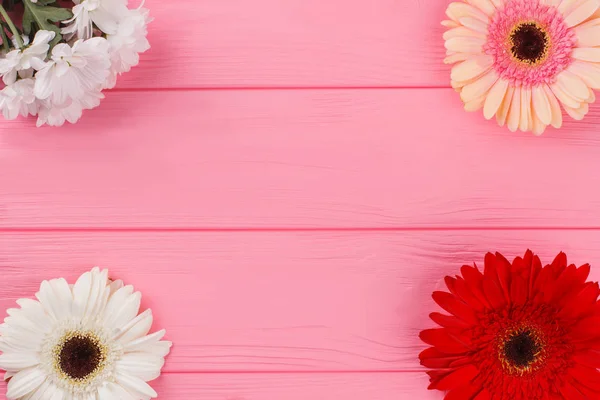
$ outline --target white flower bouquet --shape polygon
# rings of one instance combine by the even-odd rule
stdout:
[[[4,86],[0,92],[0,110],[5,118],[11,120],[20,116],[37,116],[37,125],[61,126],[66,121],[74,123],[80,119],[83,110],[97,107],[104,96],[101,90],[114,87],[118,76],[139,63],[139,54],[150,48],[147,38],[147,25],[151,21],[148,10],[141,6],[129,9],[127,0],[0,0],[0,37],[2,41],[2,49],[0,53],[0,74]]]

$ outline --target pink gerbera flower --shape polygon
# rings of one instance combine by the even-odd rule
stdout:
[[[450,19],[442,22],[448,29],[444,35],[447,54],[444,63],[454,64],[451,74],[451,85],[459,92],[467,111],[475,111],[482,108],[486,120],[495,116],[501,126],[507,125],[510,130],[532,131],[541,135],[549,124],[558,129],[562,124],[562,107],[568,115],[577,120],[582,119],[589,110],[589,104],[595,101],[594,89],[600,89],[600,0],[463,0],[449,4],[446,13]]]

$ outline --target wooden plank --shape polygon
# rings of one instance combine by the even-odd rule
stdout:
[[[100,109],[87,113],[79,124],[58,129],[33,129],[30,122],[7,122],[0,127],[0,228],[176,228],[213,229],[226,228],[321,228],[524,227],[599,227],[600,223],[597,166],[600,149],[600,137],[597,133],[600,111],[595,107],[583,123],[568,122],[562,131],[550,131],[541,139],[528,134],[512,134],[477,115],[464,113],[457,95],[450,89],[423,90],[351,90],[154,92],[112,93]]]
[[[560,250],[566,251],[571,261],[578,264],[589,262],[595,265],[593,279],[600,279],[600,231],[516,231],[352,232],[299,232],[112,233],[0,233],[0,270],[3,276],[0,291],[0,310],[12,307],[17,298],[34,294],[42,279],[64,276],[73,281],[82,271],[96,265],[110,268],[111,275],[134,285],[144,296],[143,305],[153,309],[156,329],[165,328],[175,345],[165,369],[172,372],[260,371],[420,371],[417,355],[425,347],[418,338],[419,330],[433,326],[427,314],[438,309],[430,298],[431,293],[442,288],[444,275],[457,273],[461,265],[482,261],[486,250],[501,251],[511,259],[529,247],[540,254],[544,262],[550,262]]]
[[[244,374],[164,374],[151,384],[158,393],[161,400],[280,400],[304,400],[308,399],[329,400],[396,400],[400,398],[413,398],[421,400],[438,400],[443,396],[439,393],[426,390],[428,380],[425,373],[388,373],[366,374],[362,373],[342,374],[321,373],[301,374]],[[0,392],[5,393],[5,384],[0,382]]]
[[[152,49],[142,56],[140,65],[121,79],[117,88],[242,87],[389,86],[449,86],[449,68],[442,63],[445,52],[442,37],[443,30],[440,25],[447,2],[438,2],[415,0],[379,0],[375,2],[350,2],[343,0],[226,0],[185,0],[177,1],[145,0],[155,19],[148,30]]]

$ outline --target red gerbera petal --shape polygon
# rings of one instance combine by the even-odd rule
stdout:
[[[420,353],[421,364],[430,369],[430,389],[447,391],[445,400],[600,400],[600,300],[600,286],[595,282],[585,282],[590,272],[589,264],[579,267],[568,265],[566,254],[560,253],[552,263],[543,267],[541,261],[530,250],[522,257],[518,257],[511,263],[499,253],[485,255],[483,274],[476,267],[466,266],[461,267],[461,275],[445,279],[449,292],[433,292],[433,300],[451,315],[432,312],[430,318],[442,328],[423,330],[419,337],[431,347]]]

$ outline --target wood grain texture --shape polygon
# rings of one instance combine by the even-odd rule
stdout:
[[[178,1],[146,0],[146,5],[155,19],[148,29],[152,49],[142,56],[140,65],[120,80],[117,89],[142,88],[262,87],[330,87],[449,86],[449,68],[442,63],[445,52],[443,45],[441,21],[448,1],[406,0],[379,0],[375,2],[350,2],[343,0],[226,0],[182,0]]]
[[[166,372],[250,371],[420,371],[417,356],[424,346],[418,338],[418,331],[432,326],[427,314],[438,309],[430,298],[431,292],[443,288],[443,276],[457,274],[462,264],[481,263],[486,251],[501,251],[510,258],[523,254],[528,246],[539,254],[544,262],[550,262],[560,250],[566,251],[571,262],[596,264],[600,258],[600,231],[515,231],[415,232],[379,233],[352,232],[342,233],[255,232],[243,233],[62,233],[0,234],[0,269],[4,277],[0,292],[0,309],[10,308],[17,298],[35,293],[41,280],[63,275],[72,281],[83,271],[94,265],[110,268],[111,276],[133,284],[145,295],[143,305],[153,309],[156,329],[168,328],[167,336],[175,344],[166,366]],[[600,269],[595,268],[592,279],[600,279]]]
[[[478,115],[462,112],[457,95],[450,89],[422,90],[346,90],[155,92],[112,93],[99,110],[88,113],[78,125],[58,129],[33,129],[29,122],[6,123],[0,127],[0,228],[234,228],[324,228],[539,227],[600,227],[597,165],[600,142],[597,130],[600,112],[596,106],[583,123],[567,123],[562,131],[549,131],[543,138],[509,133]]]
[[[407,398],[417,398],[421,400],[441,400],[442,394],[426,390],[428,379],[424,373],[360,373],[272,374],[253,373],[219,374],[164,374],[151,384],[158,393],[161,400],[280,400],[305,400],[309,399],[326,400],[365,400],[395,400]],[[0,393],[4,393],[6,385],[0,381]]]

